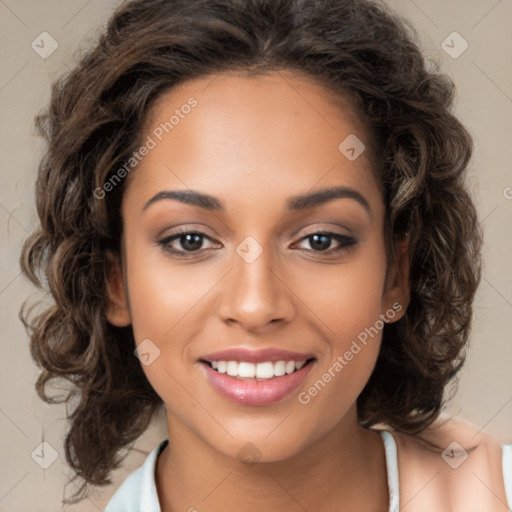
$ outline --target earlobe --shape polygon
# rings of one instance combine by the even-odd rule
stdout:
[[[409,238],[407,237],[397,243],[397,254],[399,262],[398,268],[396,267],[391,269],[384,305],[386,309],[382,313],[388,317],[387,323],[395,322],[404,316],[410,301],[409,268]],[[394,312],[390,315],[385,314],[391,310]]]
[[[119,257],[110,252],[107,253],[108,263],[108,272],[106,282],[106,310],[105,314],[109,323],[118,327],[124,327],[130,325],[131,319],[123,277],[123,273],[120,265]]]

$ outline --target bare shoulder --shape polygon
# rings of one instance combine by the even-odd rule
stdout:
[[[428,450],[428,444],[433,445],[431,448],[435,450],[436,445],[444,451],[451,443],[455,443],[465,450],[471,452],[477,449],[483,450],[496,448],[500,449],[501,446],[499,442],[483,431],[483,429],[472,423],[457,417],[441,416],[435,422],[422,432],[414,436],[399,433],[395,434],[400,438],[403,443],[410,445],[410,449]]]
[[[501,443],[486,433],[478,426],[459,418],[442,416],[420,434],[414,435],[392,432],[397,446],[400,486],[401,504],[411,500],[416,501],[415,506],[409,510],[421,510],[420,502],[437,507],[447,505],[447,500],[453,509],[472,510],[507,511],[505,488],[503,479]],[[404,512],[410,509],[405,507]],[[418,494],[419,489],[423,490]]]
[[[477,470],[484,464],[501,463],[501,444],[491,436],[486,433],[478,426],[461,418],[442,416],[436,420],[433,424],[419,434],[411,435],[393,432],[398,448],[410,458],[419,458],[423,465],[427,463],[439,471],[464,465],[469,469]]]

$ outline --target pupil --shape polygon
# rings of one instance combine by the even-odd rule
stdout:
[[[181,237],[183,242],[183,239],[185,239],[185,243],[182,243],[182,247],[186,249],[191,250],[199,249],[202,244],[202,240],[201,235],[195,234],[187,234]]]
[[[324,235],[320,235],[316,234],[317,235],[312,235],[314,242],[312,245],[314,249],[316,243],[316,248],[320,250],[321,251],[329,248],[330,243],[330,239],[328,236]],[[323,241],[319,241],[319,239],[323,239]]]

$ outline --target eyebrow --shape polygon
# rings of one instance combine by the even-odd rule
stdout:
[[[369,202],[360,192],[353,188],[346,186],[335,186],[316,191],[298,195],[290,198],[287,203],[287,209],[293,211],[301,211],[310,209],[335,199],[345,198],[354,200],[364,207],[368,214],[372,217],[372,211]],[[222,203],[215,197],[207,194],[192,190],[166,190],[157,193],[144,203],[143,212],[151,205],[159,201],[166,200],[176,200],[183,203],[195,206],[211,211],[217,211],[221,212],[225,211]]]

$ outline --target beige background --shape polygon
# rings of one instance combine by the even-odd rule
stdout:
[[[72,64],[74,52],[92,42],[118,2],[114,0],[43,0],[0,0],[0,103],[1,107],[0,196],[0,317],[2,348],[0,379],[0,512],[53,512],[63,509],[60,502],[64,484],[71,473],[65,462],[62,445],[65,426],[65,407],[44,405],[34,393],[34,382],[38,372],[30,357],[27,337],[17,317],[21,301],[35,292],[20,274],[18,259],[21,242],[36,223],[33,199],[33,188],[37,163],[42,151],[41,141],[34,136],[33,117],[47,101],[51,81]],[[509,62],[512,51],[512,0],[388,0],[417,28],[421,44],[429,57],[436,58],[458,86],[457,111],[475,138],[476,149],[471,168],[471,179],[486,232],[484,276],[477,297],[470,355],[462,374],[459,390],[450,407],[450,411],[474,423],[503,442],[512,443],[512,339],[509,321],[512,316],[512,142],[512,74]],[[142,453],[133,452],[123,470],[115,475],[114,485],[97,492],[88,500],[63,510],[96,512],[102,509],[125,476],[143,462],[146,453],[167,435],[161,417],[137,443]],[[44,438],[57,451],[58,459],[44,471],[30,456]],[[42,32],[48,32],[58,43],[58,48],[48,59],[42,59],[30,46]],[[468,49],[454,60],[442,48],[442,42],[455,30],[469,43]],[[455,49],[460,48],[461,40],[455,40]]]

